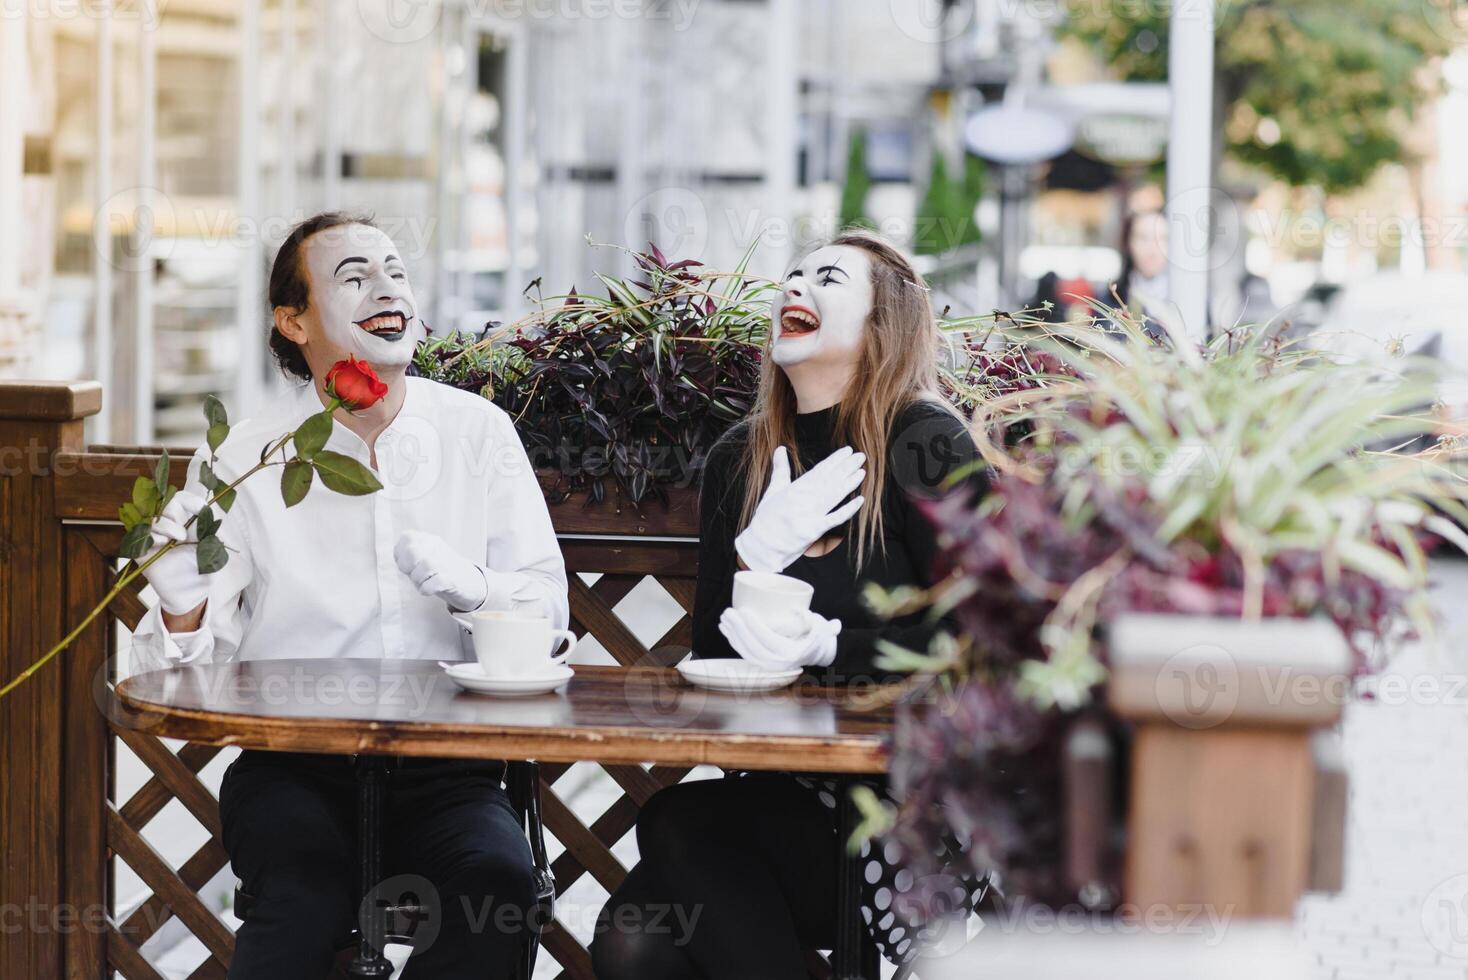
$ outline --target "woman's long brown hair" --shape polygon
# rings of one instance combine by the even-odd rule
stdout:
[[[857,367],[837,409],[833,435],[835,446],[850,445],[866,455],[866,475],[860,491],[866,501],[856,516],[855,565],[859,569],[874,546],[884,552],[882,533],[882,501],[887,475],[887,443],[898,415],[916,400],[930,400],[948,408],[939,391],[937,361],[940,337],[924,280],[899,251],[884,239],[869,233],[848,230],[826,244],[860,248],[869,254],[872,267],[873,309],[865,325]],[[775,333],[773,323],[765,347],[758,390],[750,417],[744,464],[746,483],[740,527],[747,526],[769,480],[774,449],[785,445],[791,459],[793,477],[817,461],[799,460],[795,434],[796,401],[792,385],[770,355]]]

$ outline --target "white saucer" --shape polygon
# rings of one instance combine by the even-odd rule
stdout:
[[[563,665],[553,666],[544,673],[528,676],[504,677],[487,677],[478,661],[445,666],[445,673],[462,688],[473,693],[500,696],[530,696],[549,693],[561,687],[574,676],[573,668]]]
[[[675,666],[681,676],[690,683],[710,690],[735,693],[753,693],[787,687],[802,675],[802,670],[767,671],[743,659],[723,658],[724,659],[686,660]]]

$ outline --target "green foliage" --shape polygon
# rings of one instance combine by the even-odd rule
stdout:
[[[605,498],[610,488],[635,504],[651,496],[666,503],[668,487],[689,487],[714,440],[750,410],[758,380],[759,346],[768,329],[770,282],[745,274],[746,259],[731,273],[705,272],[695,260],[671,261],[652,245],[647,253],[632,253],[640,274],[634,281],[599,275],[606,296],[572,292],[542,301],[542,308],[514,325],[491,330],[480,340],[454,335],[422,344],[413,361],[419,374],[492,399],[512,417],[533,466],[557,472],[553,498],[585,491],[594,502]]]
[[[156,516],[159,512],[160,495],[158,490],[158,486],[151,478],[140,476],[135,480],[132,490],[132,506],[137,514],[150,518]]]
[[[197,567],[200,574],[211,574],[221,569],[228,563],[228,552],[220,539],[214,535],[207,537],[201,537],[196,546]]]
[[[983,197],[987,182],[987,167],[982,158],[975,154],[965,152],[963,181],[959,194],[959,211],[958,215],[960,231],[958,241],[959,245],[973,244],[982,240],[982,235],[976,220],[976,210]]]
[[[915,254],[940,254],[957,245],[957,229],[952,222],[959,209],[958,193],[948,176],[945,155],[940,151],[934,151],[927,188],[916,209],[912,249]]]
[[[1173,611],[1167,604],[1191,588],[1194,607],[1242,616],[1319,615],[1331,616],[1349,642],[1363,634],[1382,641],[1402,622],[1423,635],[1431,631],[1424,534],[1436,534],[1468,550],[1468,485],[1464,449],[1450,442],[1415,453],[1406,448],[1435,435],[1441,423],[1432,407],[1444,375],[1437,364],[1402,360],[1391,366],[1338,362],[1321,352],[1285,348],[1263,329],[1230,331],[1201,352],[1184,338],[1150,344],[1138,323],[1114,313],[1124,338],[1083,326],[1061,325],[1032,345],[1071,368],[1069,377],[1050,374],[1046,385],[990,402],[991,412],[1022,404],[1031,432],[1006,469],[1023,479],[1030,498],[1050,496],[1072,539],[1046,544],[1078,555],[1083,541],[1121,535],[1103,573],[1097,565],[1069,582],[1039,634],[1047,658],[1028,667],[1027,688],[1036,691],[1090,687],[1102,676],[1092,660],[1094,624],[1105,608]],[[1186,582],[1173,594],[1163,585]]]
[[[365,495],[381,489],[382,485],[369,468],[351,456],[327,450],[320,450],[309,463],[325,486],[335,492],[351,496]]]
[[[281,491],[283,502],[288,509],[304,499],[312,484],[313,469],[311,463],[303,459],[297,459],[289,462],[282,468]]]
[[[151,526],[147,523],[139,523],[128,529],[124,535],[119,550],[121,557],[134,559],[139,558],[148,548],[151,541]]]
[[[208,426],[206,440],[211,450],[211,454],[216,452],[227,436],[229,429],[226,411],[221,401],[212,394],[205,397],[204,412]]]
[[[236,490],[228,487],[226,483],[216,475],[210,462],[205,460],[201,465],[200,479],[202,484],[215,497],[215,501],[223,511],[228,512],[235,498]]]
[[[306,496],[317,474],[328,488],[347,495],[362,495],[382,488],[373,471],[351,457],[323,450],[332,429],[331,409],[310,416],[295,432],[263,447],[259,464],[239,479],[270,465],[281,465],[266,461],[289,440],[296,446],[296,457],[283,461],[281,492],[286,507],[294,506]],[[204,412],[208,428],[209,459],[200,462],[199,480],[212,499],[185,526],[193,528],[199,573],[208,575],[226,566],[229,551],[218,536],[221,520],[210,505],[215,504],[226,514],[236,499],[237,490],[217,474],[217,451],[230,434],[226,411],[218,399],[211,395],[205,400]],[[121,556],[139,560],[152,546],[152,527],[176,492],[168,483],[170,460],[165,450],[151,475],[136,478],[129,501],[119,506],[119,518],[127,529],[120,548]]]
[[[866,144],[867,138],[865,130],[858,128],[851,133],[845,177],[840,204],[839,223],[841,228],[857,227],[874,228],[874,224],[866,213],[866,202],[870,187],[870,179],[866,164]]]
[[[1433,95],[1438,83],[1424,84],[1424,71],[1434,59],[1449,53],[1454,33],[1443,5],[1426,0],[1237,0],[1218,6],[1216,80],[1226,118],[1214,122],[1223,127],[1228,154],[1294,186],[1318,185],[1330,192],[1344,192],[1363,185],[1381,164],[1409,157],[1401,139],[1406,124]],[[1168,72],[1168,4],[1079,5],[1071,5],[1067,31],[1093,46],[1118,75],[1126,80],[1164,81]]]
[[[927,188],[916,209],[912,250],[917,254],[939,254],[964,245],[978,242],[982,238],[975,219],[975,210],[983,195],[987,173],[982,159],[972,154],[964,154],[964,171],[961,184],[949,178],[946,156],[935,149]]]
[[[293,439],[297,455],[301,460],[310,461],[325,445],[333,429],[332,411],[327,410],[311,416],[297,428]]]

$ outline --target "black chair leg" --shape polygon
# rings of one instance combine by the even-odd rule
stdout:
[[[862,893],[861,889],[862,871],[860,856],[849,853],[848,844],[860,823],[860,815],[849,791],[860,781],[859,776],[837,780],[838,850],[838,884],[837,933],[831,961],[835,980],[879,980],[879,952],[866,934],[861,914]]]
[[[349,976],[357,980],[391,977],[392,966],[383,953],[386,942],[386,907],[373,895],[381,880],[381,864],[385,783],[387,764],[380,756],[358,755],[355,761],[355,771],[358,787],[358,832],[360,891],[365,904],[370,897],[371,901],[363,910],[358,950],[348,971]]]
[[[545,846],[540,799],[540,774],[538,764],[531,762],[512,762],[507,765],[506,790],[512,804],[520,818],[531,848],[536,888],[536,902],[530,913],[516,972],[517,980],[530,980],[538,954],[542,932],[554,917],[555,884]]]

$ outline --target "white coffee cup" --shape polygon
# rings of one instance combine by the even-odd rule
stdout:
[[[812,585],[797,578],[781,574],[745,570],[735,572],[733,590],[733,608],[756,615],[775,632],[792,637],[801,635],[805,630],[805,613],[809,610],[814,590]]]
[[[530,616],[504,611],[479,611],[466,614],[455,614],[454,619],[471,631],[477,658],[483,672],[487,677],[518,677],[542,675],[556,667],[563,666],[578,637],[570,630],[554,628],[547,617]],[[557,653],[564,640],[565,650]]]

